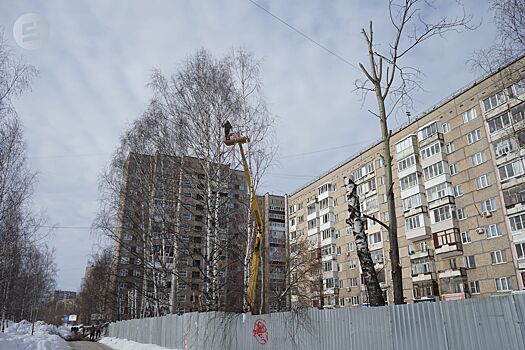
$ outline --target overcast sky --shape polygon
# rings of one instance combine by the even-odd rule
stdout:
[[[264,190],[279,194],[290,193],[312,178],[347,158],[379,137],[378,121],[370,116],[353,90],[353,81],[361,75],[357,70],[316,46],[246,0],[206,1],[202,0],[84,1],[4,1],[0,9],[0,24],[15,52],[41,71],[34,81],[32,91],[16,101],[16,108],[24,124],[31,167],[39,173],[34,205],[46,211],[50,225],[81,227],[76,229],[57,229],[50,241],[56,252],[56,261],[59,269],[58,288],[70,290],[78,290],[85,266],[99,239],[97,235],[81,228],[90,226],[97,209],[97,178],[117,144],[119,136],[133,119],[140,115],[151,96],[147,83],[153,68],[157,67],[168,73],[175,72],[185,58],[203,47],[216,56],[226,55],[232,48],[243,47],[263,60],[261,72],[266,100],[276,120],[279,160],[265,180]],[[392,35],[385,12],[385,0],[349,0],[331,1],[311,0],[275,1],[257,0],[261,5],[354,64],[363,61],[365,47],[359,30],[371,19],[375,20],[377,33],[387,37]],[[423,80],[424,91],[417,93],[414,116],[477,77],[467,68],[466,61],[475,49],[485,47],[495,39],[495,31],[486,1],[466,0],[465,7],[481,25],[475,32],[448,35],[446,40],[437,38],[422,45],[410,60],[426,74]],[[49,24],[49,39],[39,50],[26,50],[18,46],[13,37],[13,27],[16,20],[25,13],[39,13]],[[452,8],[443,7],[440,14],[452,14]]]

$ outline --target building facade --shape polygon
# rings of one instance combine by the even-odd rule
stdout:
[[[289,293],[286,293],[288,264],[288,241],[286,237],[285,201],[285,197],[267,193],[264,195],[257,196],[258,203],[264,224],[264,234],[262,254],[262,281],[263,305],[262,309],[263,313],[282,311],[287,310],[289,305]]]
[[[232,170],[228,166],[215,164],[193,157],[177,157],[161,155],[145,155],[130,153],[123,170],[112,269],[112,286],[114,290],[113,319],[124,319],[154,316],[170,313],[217,310],[226,311],[242,310],[244,240],[238,237],[246,231],[246,188],[243,172]]]
[[[407,302],[446,300],[492,296],[524,289],[525,269],[525,182],[524,174],[525,138],[524,128],[525,94],[525,59],[521,58],[468,86],[393,133],[391,146],[399,246],[403,277],[404,296]],[[312,248],[321,250],[323,290],[321,304],[325,307],[360,306],[367,304],[366,288],[362,282],[352,231],[345,222],[347,207],[343,178],[350,177],[357,183],[362,212],[389,223],[381,143],[377,143],[290,195],[287,213],[288,233],[291,244],[308,239]],[[389,302],[394,301],[391,288],[388,232],[378,224],[368,219],[367,234],[371,252],[382,287]]]

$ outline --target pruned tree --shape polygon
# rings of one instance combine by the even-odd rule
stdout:
[[[371,306],[383,306],[387,303],[384,299],[382,290],[380,286],[378,278],[368,245],[368,238],[366,232],[366,221],[365,217],[361,212],[359,198],[357,194],[357,187],[353,180],[349,178],[344,178],[348,208],[348,217],[346,221],[349,226],[352,227],[353,235],[355,239],[357,254],[359,259],[368,296],[368,301]]]
[[[395,305],[404,303],[401,265],[400,266],[397,232],[397,220],[394,196],[394,182],[392,174],[391,133],[388,124],[388,118],[401,108],[406,111],[413,109],[412,94],[421,87],[420,76],[421,72],[416,68],[405,64],[404,61],[424,42],[436,36],[442,37],[450,32],[459,32],[466,29],[472,29],[472,17],[466,14],[460,3],[456,2],[459,6],[461,11],[457,17],[451,18],[443,16],[433,20],[429,13],[435,9],[436,2],[427,0],[388,0],[388,7],[389,19],[393,32],[392,39],[384,45],[380,46],[376,39],[371,20],[368,29],[362,29],[362,34],[367,46],[368,64],[359,64],[365,78],[355,81],[356,91],[361,92],[364,100],[369,92],[374,94],[377,104],[377,111],[368,111],[379,119],[383,148],[383,158],[385,166],[385,181],[387,188],[387,198],[389,218],[388,228],[390,245],[390,255],[394,300]]]

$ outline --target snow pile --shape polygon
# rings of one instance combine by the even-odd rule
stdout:
[[[61,333],[56,326],[49,325],[41,321],[36,322],[35,325],[34,335],[31,336],[32,323],[24,320],[18,323],[9,322],[8,326],[5,330],[5,333],[0,333],[0,350],[70,350],[70,349],[65,340],[58,335]]]
[[[168,350],[167,348],[152,344],[144,344],[124,339],[108,337],[103,337],[99,342],[106,345],[115,350],[127,350],[131,349],[136,350]]]

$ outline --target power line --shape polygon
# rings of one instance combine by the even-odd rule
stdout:
[[[355,69],[359,70],[359,68],[355,65],[343,57],[327,47],[309,36],[279,17],[271,12],[270,11],[253,0],[247,0],[251,3],[277,20],[295,32],[311,42],[322,49],[340,60]]]
[[[42,225],[38,225],[34,227],[42,228],[59,229],[79,229],[81,230],[88,229],[90,230],[94,228],[87,226],[60,226]]]
[[[363,142],[353,143],[339,146],[335,146],[330,148],[322,149],[320,150],[307,152],[294,154],[286,155],[279,157],[280,159],[296,157],[301,156],[314,154],[321,153],[334,150],[345,148],[362,145],[368,142],[369,141],[365,141]]]

